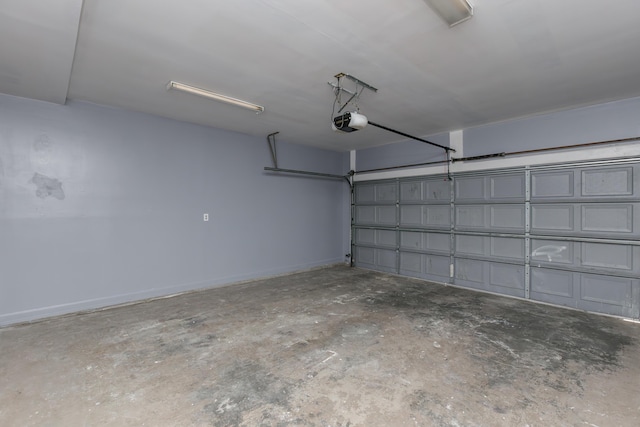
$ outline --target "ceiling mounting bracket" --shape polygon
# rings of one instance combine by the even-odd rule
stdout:
[[[337,73],[334,77],[339,80],[344,77],[356,83],[357,84],[362,86],[374,92],[378,92],[378,89],[355,77],[349,74],[340,72],[342,73]]]
[[[349,74],[345,73],[339,73],[334,76],[338,82],[328,82],[329,85],[333,87],[335,92],[339,92],[342,91],[355,96],[359,97],[360,93],[365,89],[369,89],[375,93],[378,89],[359,79]],[[346,88],[340,83],[343,78],[350,80],[355,83],[355,90],[350,90]],[[357,91],[360,86],[360,92]]]

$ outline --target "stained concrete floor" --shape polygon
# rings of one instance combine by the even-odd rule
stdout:
[[[0,426],[12,426],[367,426],[640,426],[640,324],[459,289],[347,267],[334,267],[84,314],[67,316],[0,329]]]

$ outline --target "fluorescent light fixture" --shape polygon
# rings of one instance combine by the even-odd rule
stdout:
[[[238,99],[199,88],[182,83],[170,81],[167,86],[167,90],[173,89],[193,94],[218,101],[252,110],[258,113],[264,112],[265,108],[262,106]]]
[[[469,19],[473,16],[473,5],[466,0],[425,0],[431,7],[435,11],[452,27]]]

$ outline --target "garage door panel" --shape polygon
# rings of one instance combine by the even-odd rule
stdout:
[[[573,265],[575,261],[574,256],[574,242],[554,240],[550,240],[532,239],[531,244],[531,264],[533,265],[537,264],[562,265]]]
[[[404,249],[421,251],[449,253],[451,245],[451,239],[449,234],[429,232],[420,232],[400,231],[400,248]]]
[[[386,230],[364,229],[360,228],[355,230],[355,243],[358,245],[384,246],[396,248],[396,234],[394,230]]]
[[[531,172],[531,200],[540,199],[574,198],[574,170],[567,171],[543,172]]]
[[[482,230],[486,228],[485,212],[486,212],[485,206],[479,205],[465,205],[463,206],[456,206],[455,225],[455,229],[475,229]]]
[[[433,205],[423,207],[424,226],[429,227],[450,228],[451,218],[451,210],[450,205]]]
[[[424,273],[422,265],[423,263],[422,259],[424,254],[417,253],[401,252],[400,255],[400,274],[405,274],[413,276],[418,275],[417,277]]]
[[[617,271],[626,271],[634,273],[640,273],[640,259],[640,247],[627,245],[581,242],[580,244],[581,248],[581,265],[587,267],[592,267]]]
[[[565,232],[574,232],[576,228],[574,222],[574,205],[538,205],[531,207],[531,232],[535,233],[554,232],[552,233]]]
[[[467,255],[484,256],[486,255],[485,242],[486,236],[470,235],[455,235],[455,255]]]
[[[434,251],[440,251],[448,253],[452,252],[451,251],[451,238],[450,234],[438,233],[424,233],[425,250]]]
[[[368,247],[355,247],[355,254],[354,258],[358,266],[364,267],[375,268],[375,249]]]
[[[493,257],[503,259],[524,260],[525,256],[525,243],[523,238],[506,238],[492,237],[490,240],[490,255]]]
[[[617,275],[640,275],[640,247],[632,244],[579,241],[531,239],[531,266],[548,266],[554,268],[572,269],[578,271],[594,270],[595,269]]]
[[[451,198],[450,181],[443,179],[429,179],[425,180],[402,182],[400,184],[400,203],[414,203],[418,202],[441,203],[449,203]]]
[[[458,201],[467,201],[466,202],[475,200],[482,201],[486,200],[487,197],[486,192],[486,186],[484,177],[479,177],[475,176],[473,177],[459,177],[455,179],[455,200]]]
[[[614,204],[608,203],[545,204],[531,205],[531,233],[540,235],[549,234],[557,234],[577,236],[627,239],[640,237],[640,203],[631,203],[622,202]]]
[[[450,205],[400,205],[400,226],[410,228],[423,228],[450,229],[450,224],[451,210]]]
[[[574,299],[574,273],[569,271],[555,270],[536,268],[531,267],[531,283],[530,294],[531,298],[541,301],[565,305],[573,305]]]
[[[456,258],[454,264],[455,279],[454,283],[465,286],[466,285],[472,287],[481,287],[485,282],[485,262],[478,260]]]
[[[461,286],[466,287],[513,296],[521,297],[525,297],[525,284],[524,265],[499,263],[472,259],[456,258],[454,272],[454,284]]]
[[[575,202],[595,200],[628,199],[638,199],[640,195],[640,164],[633,165],[601,166],[581,168],[575,168],[564,170],[539,170],[531,172],[531,202],[541,202],[557,200],[570,200]]]
[[[363,224],[372,224],[372,225],[376,224],[376,206],[355,206],[355,223],[360,225]]]
[[[419,250],[423,250],[424,248],[423,237],[423,233],[418,232],[402,231],[400,234],[400,249]]]
[[[454,181],[455,195],[455,200],[462,203],[489,203],[524,202],[526,185],[525,176],[523,172],[518,172],[511,174],[497,174],[482,176],[456,177]]]
[[[631,307],[632,286],[633,279],[606,276],[588,275],[582,275],[581,280],[581,294],[580,296],[582,300],[602,304],[619,306],[620,307]]]
[[[429,180],[424,182],[423,189],[423,199],[427,201],[445,203],[449,203],[451,199],[451,182],[447,179],[440,179],[438,180]]]
[[[579,308],[590,311],[598,312],[615,315],[638,318],[640,314],[637,302],[640,298],[640,280],[638,279],[582,274],[581,279],[580,301]]]
[[[508,205],[468,205],[456,206],[455,229],[473,231],[524,233],[525,223],[525,205],[520,205],[510,204]]]
[[[640,296],[640,279],[567,271],[531,267],[531,299],[601,313],[638,318],[640,314],[638,303]]]
[[[581,179],[582,183],[581,190],[581,195],[585,197],[599,197],[604,196],[608,197],[615,196],[629,196],[633,195],[633,171],[632,167],[623,167],[619,168],[610,168],[590,170],[585,170],[581,171]]]
[[[371,183],[363,184],[356,185],[355,196],[355,200],[357,204],[395,204],[397,200],[397,182],[392,182]]]
[[[386,206],[382,207],[376,207],[376,214],[377,224],[393,226],[397,225],[397,221],[396,217],[397,215],[395,206]]]
[[[356,203],[375,203],[375,184],[358,184],[355,189],[355,199]]]
[[[375,234],[376,230],[370,229],[355,229],[355,236],[354,240],[357,245],[375,245]]]
[[[390,246],[395,248],[397,244],[396,240],[396,232],[392,230],[376,230],[375,239],[376,245],[381,246]]]
[[[363,225],[396,226],[396,206],[356,206],[355,211],[355,221],[356,225]]]
[[[507,229],[517,231],[524,231],[525,223],[525,207],[522,205],[500,205],[496,206],[489,206],[491,219],[490,228],[496,230]]]
[[[519,265],[496,263],[489,263],[489,282],[492,287],[508,288],[515,290],[516,294],[523,294],[520,296],[524,297],[524,290],[525,286],[524,281],[524,266]]]
[[[524,201],[525,197],[525,176],[523,172],[519,174],[509,175],[500,175],[487,177],[489,184],[490,192],[490,196],[489,200],[504,201],[508,200],[511,201]]]
[[[523,262],[525,257],[525,247],[523,238],[512,238],[475,235],[456,234],[455,239],[455,255],[464,255],[477,257],[492,258],[498,260],[502,260],[506,259]]]
[[[396,272],[396,262],[397,254],[395,250],[389,249],[356,246],[354,251],[355,255],[354,260],[356,266],[380,271],[393,273]]]
[[[419,205],[413,205],[411,206],[400,206],[400,225],[404,227],[423,227],[423,207]]]
[[[633,223],[633,213],[634,209],[640,209],[639,204],[599,204],[583,205],[581,208],[581,231],[586,232],[611,233],[631,235],[638,235],[638,225]]]
[[[385,271],[395,272],[396,268],[397,252],[394,250],[376,249],[376,265]]]
[[[450,256],[402,252],[400,254],[400,274],[442,282],[449,282],[449,274]]]
[[[428,254],[424,256],[426,269],[426,273],[431,276],[435,276],[444,279],[449,279],[450,271],[450,266],[451,260],[449,256],[444,256],[438,255]]]
[[[400,182],[400,202],[418,202],[423,201],[423,181],[412,181],[408,182]]]

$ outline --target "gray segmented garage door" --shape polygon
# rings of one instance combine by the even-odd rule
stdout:
[[[554,165],[453,175],[452,180],[442,175],[355,183],[353,211],[353,253],[355,266],[453,284],[459,286],[551,303],[596,312],[635,318],[640,318],[640,163],[630,162],[596,162],[574,166]]]

